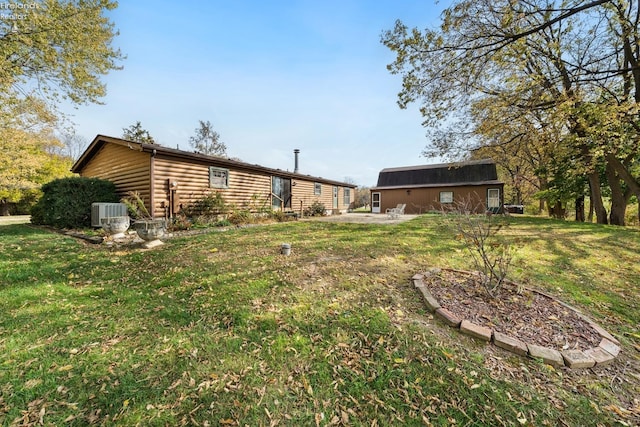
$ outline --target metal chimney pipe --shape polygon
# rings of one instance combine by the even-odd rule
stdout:
[[[300,150],[298,149],[294,149],[295,162],[294,173],[298,173],[299,171],[299,156]]]

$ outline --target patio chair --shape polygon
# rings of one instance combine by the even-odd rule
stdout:
[[[397,219],[400,215],[404,215],[404,209],[405,211],[406,204],[399,204],[394,208],[387,208],[385,212],[390,219]]]

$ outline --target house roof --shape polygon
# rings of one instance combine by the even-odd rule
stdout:
[[[409,188],[465,186],[480,185],[503,184],[497,177],[496,164],[490,158],[481,160],[452,163],[448,163],[388,168],[381,170],[375,190],[398,188]]]
[[[127,147],[133,150],[150,153],[150,155],[162,154],[173,158],[195,163],[239,169],[260,174],[275,175],[282,177],[294,179],[301,179],[323,183],[331,185],[354,188],[358,186],[354,184],[331,180],[319,177],[286,171],[243,162],[222,157],[206,155],[201,153],[191,152],[170,148],[156,144],[149,144],[132,141],[101,135],[97,135],[84,152],[71,168],[72,173],[79,173],[100,150],[105,144],[115,144]]]

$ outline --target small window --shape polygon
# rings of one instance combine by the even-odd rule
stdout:
[[[440,191],[439,199],[440,203],[453,203],[453,192],[451,191],[442,191],[441,193]]]
[[[321,195],[322,189],[322,185],[323,184],[315,182],[317,183],[314,183],[314,195]]]
[[[344,188],[343,191],[343,203],[345,206],[349,206],[351,202],[350,201],[350,188]]]
[[[209,184],[210,188],[228,188],[228,183],[229,171],[226,169],[214,167],[209,167]]]
[[[500,189],[498,188],[492,188],[487,190],[487,206],[489,210],[498,210],[500,207]]]

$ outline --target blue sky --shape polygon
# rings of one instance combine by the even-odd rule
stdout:
[[[386,0],[242,1],[123,1],[110,15],[120,33],[114,42],[127,57],[123,70],[111,72],[105,79],[108,91],[104,104],[66,108],[76,125],[76,132],[91,141],[97,133],[120,137],[124,128],[139,120],[159,144],[191,151],[188,141],[201,120],[209,120],[226,144],[229,156],[268,167],[293,170],[293,149],[300,149],[300,173],[338,180],[351,179],[360,186],[375,186],[378,172],[383,168],[436,162],[440,159],[425,159],[419,155],[427,142],[417,105],[402,111],[396,104],[397,94],[401,88],[401,78],[386,71],[386,65],[394,60],[392,53],[380,43],[381,31],[392,28],[396,19],[420,28],[437,25],[444,4],[428,0]]]

